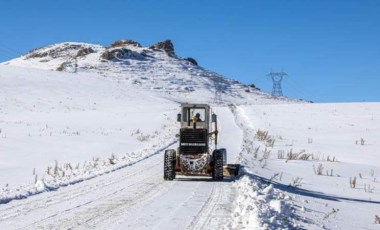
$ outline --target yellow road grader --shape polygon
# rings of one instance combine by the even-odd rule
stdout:
[[[172,180],[176,178],[176,175],[193,176],[205,176],[210,177],[215,181],[221,181],[225,177],[233,177],[238,175],[240,165],[236,164],[227,164],[227,152],[225,148],[217,149],[218,139],[218,134],[217,115],[211,112],[210,106],[206,104],[191,104],[185,103],[181,105],[181,111],[177,116],[177,120],[180,124],[179,141],[179,146],[177,150],[171,149],[166,149],[164,156],[164,180]]]

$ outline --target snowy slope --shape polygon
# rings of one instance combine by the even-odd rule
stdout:
[[[63,43],[37,49],[21,57],[0,64],[0,229],[70,228],[85,229],[150,229],[154,228],[195,229],[376,229],[375,218],[380,215],[379,169],[380,103],[330,104],[311,104],[285,98],[275,98],[196,65],[190,61],[176,56],[172,50],[155,46],[145,48],[136,43],[123,41],[107,47],[83,43]],[[177,147],[178,125],[175,120],[179,102],[209,102],[219,117],[219,148],[228,148],[228,162],[243,164],[242,174],[236,181],[227,179],[222,182],[212,183],[206,178],[180,178],[172,182],[165,182],[162,177],[163,149]],[[356,177],[356,185],[350,182]]]
[[[34,181],[33,171],[41,177],[49,165],[54,165],[56,160],[59,164],[69,163],[74,164],[82,164],[95,158],[105,158],[115,154],[120,156],[141,149],[150,147],[154,142],[161,142],[160,133],[173,127],[175,114],[177,113],[177,104],[134,89],[133,87],[125,88],[115,80],[110,78],[104,78],[86,74],[75,75],[66,73],[7,67],[2,66],[0,72],[2,98],[0,98],[1,108],[0,112],[1,136],[1,166],[0,183],[12,185]]]
[[[35,181],[36,175],[40,177],[44,174],[48,166],[69,163],[77,165],[93,159],[110,157],[112,154],[123,155],[151,146],[146,139],[157,139],[162,132],[175,124],[173,120],[179,102],[200,102],[225,104],[230,103],[244,104],[255,103],[284,103],[284,100],[279,100],[252,88],[247,92],[248,87],[204,69],[163,49],[145,48],[131,41],[123,41],[106,47],[83,43],[62,43],[36,49],[21,57],[0,64],[0,76],[1,80],[0,91],[2,95],[0,111],[1,133],[3,140],[0,144],[3,150],[2,154],[0,184],[11,186]],[[216,101],[215,96],[216,87],[220,93]],[[63,65],[63,69],[56,70]]]
[[[273,103],[274,99],[269,94],[263,93],[256,89],[250,88],[234,80],[229,79],[214,72],[209,71],[183,58],[178,57],[169,53],[164,50],[151,47],[142,47],[138,44],[122,40],[123,41],[117,41],[108,47],[104,47],[97,45],[82,43],[60,43],[34,50],[23,56],[1,64],[6,65],[57,71],[84,73],[90,73],[94,75],[103,76],[107,78],[113,78],[145,91],[150,91],[163,97],[169,98],[173,100],[203,102],[211,102],[215,101],[215,91],[220,92],[220,96],[224,102],[244,103]],[[84,50],[91,50],[91,53],[81,52]],[[282,98],[279,103],[286,99]]]
[[[234,109],[237,119],[244,131],[245,144],[242,154],[242,161],[245,165],[246,175],[235,185],[244,193],[238,199],[236,215],[242,217],[236,220],[232,226],[247,227],[251,223],[257,224],[264,229],[268,228],[273,229],[287,227],[296,227],[310,229],[377,229],[379,225],[375,224],[376,216],[380,216],[380,192],[379,187],[380,165],[379,151],[380,147],[380,103],[349,103],[347,104],[305,104],[241,106]],[[250,210],[255,210],[249,215],[240,215]],[[238,224],[246,221],[250,223],[241,226]]]

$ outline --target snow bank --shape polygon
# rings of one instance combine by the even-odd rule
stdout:
[[[237,221],[234,226],[248,226],[247,215],[240,217],[246,210],[257,209],[252,214],[261,227],[267,224],[264,228],[274,229],[278,220],[273,218],[274,213],[288,213],[288,219],[279,218],[282,222],[278,228],[287,227],[291,228],[322,229],[332,229],[336,228],[347,229],[376,229],[375,219],[379,212],[380,196],[378,188],[379,181],[380,163],[378,155],[380,132],[380,103],[349,103],[347,104],[309,104],[263,105],[231,107],[236,117],[236,122],[244,131],[244,141],[239,161],[244,165],[246,175],[236,182],[239,193],[243,196],[237,204]],[[260,216],[261,210],[272,210],[264,215]],[[267,190],[272,195],[271,199],[266,199]]]
[[[242,174],[244,174],[234,185],[238,191],[238,195],[235,201],[235,209],[233,213],[233,221],[229,228],[236,229],[290,229],[299,228],[300,226],[296,220],[297,217],[290,205],[291,201],[291,198],[283,193],[279,190],[272,187],[274,185],[263,183],[252,177],[251,177],[249,172],[243,170]]]
[[[272,184],[265,181],[253,173],[253,169],[257,167],[256,163],[251,157],[247,159],[247,155],[251,155],[255,148],[256,147],[252,139],[254,131],[250,122],[245,115],[243,110],[238,107],[230,106],[231,110],[235,116],[236,122],[243,131],[243,142],[242,149],[239,156],[242,165],[241,172],[242,177],[239,178],[234,184],[238,194],[234,204],[235,210],[233,214],[233,223],[227,227],[229,228],[236,229],[292,229],[301,227],[299,218],[292,207],[292,198],[289,196],[284,194],[283,191],[274,188]]]
[[[139,162],[166,149],[169,146],[173,144],[177,141],[174,137],[174,132],[168,132],[151,142],[151,147],[139,151],[126,154],[120,157],[113,155],[107,159],[100,159],[98,158],[94,159],[90,162],[85,162],[76,166],[72,166],[69,162],[63,165],[56,164],[55,166],[49,167],[47,173],[39,180],[36,175],[36,180],[34,184],[28,184],[13,188],[7,187],[0,189],[0,205],[16,199],[21,199],[47,191],[55,190],[61,187],[77,183],[86,180],[88,180],[101,175],[112,172]]]

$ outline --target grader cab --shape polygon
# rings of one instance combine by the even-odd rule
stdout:
[[[164,180],[172,180],[176,178],[176,175],[195,176],[203,176],[212,177],[213,180],[220,181],[225,177],[238,176],[239,165],[235,164],[226,164],[227,158],[227,152],[225,148],[217,149],[218,137],[217,115],[211,112],[209,105],[205,104],[181,104],[181,111],[177,116],[177,120],[180,124],[179,139],[179,146],[177,150],[171,149],[166,149],[164,157]]]

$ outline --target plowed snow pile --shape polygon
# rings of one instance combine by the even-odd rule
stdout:
[[[236,184],[240,191],[236,205],[234,226],[241,228],[259,225],[264,229],[286,229],[291,228],[322,229],[377,229],[376,221],[380,212],[380,160],[379,156],[380,142],[380,103],[349,103],[347,104],[306,104],[241,106],[232,109],[237,117],[237,121],[244,130],[244,141],[241,161],[245,166],[246,173]]]

